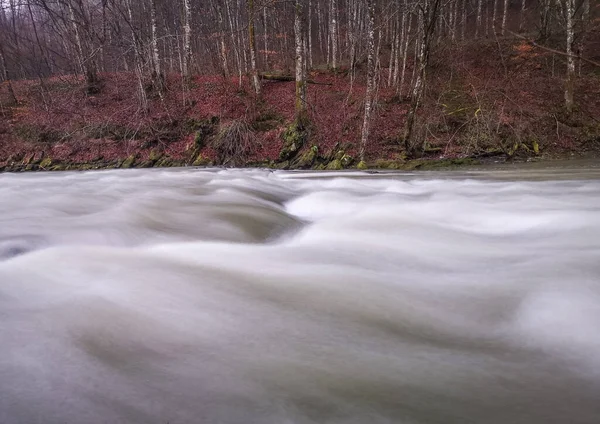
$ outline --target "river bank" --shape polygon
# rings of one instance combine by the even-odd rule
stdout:
[[[449,66],[432,68],[428,78],[428,91],[419,110],[416,132],[419,145],[408,153],[402,137],[410,102],[408,94],[380,84],[370,133],[362,165],[358,153],[364,106],[365,80],[360,74],[354,81],[342,70],[313,69],[310,76],[318,84],[310,85],[308,95],[310,126],[305,134],[294,133],[294,82],[264,80],[261,97],[255,97],[248,80],[207,75],[195,76],[190,90],[182,90],[180,75],[168,75],[166,82],[168,90],[162,98],[150,97],[148,109],[142,110],[138,101],[135,75],[127,73],[101,74],[102,86],[97,94],[89,95],[85,90],[85,81],[75,76],[62,76],[39,80],[12,82],[18,103],[9,103],[4,89],[0,89],[0,171],[8,172],[197,166],[247,167],[330,170],[360,168],[409,170],[504,162],[518,162],[599,156],[600,150],[600,75],[592,69],[578,77],[576,89],[577,109],[569,115],[563,109],[563,81],[551,72],[551,56],[546,52],[533,52],[519,40],[501,40],[502,56],[498,55],[496,43],[472,43],[469,48],[458,46],[445,52]],[[486,61],[478,60],[485,53]]]

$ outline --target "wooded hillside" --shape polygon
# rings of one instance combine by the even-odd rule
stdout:
[[[147,157],[174,154],[180,163],[263,164],[298,167],[302,157],[314,153],[302,166],[336,166],[366,165],[378,159],[396,163],[420,157],[512,157],[558,153],[596,151],[600,144],[600,6],[596,0],[309,0],[280,1],[248,0],[0,0],[0,165],[39,166],[42,156],[116,164],[133,154],[139,163],[158,163]]]

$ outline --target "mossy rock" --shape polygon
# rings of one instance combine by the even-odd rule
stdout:
[[[126,159],[125,159],[121,165],[121,168],[127,169],[132,167],[134,164],[136,160],[136,159],[135,155],[131,155]]]
[[[340,158],[341,165],[343,168],[347,168],[351,166],[353,164],[354,160],[354,159],[352,156],[345,154]]]
[[[285,160],[287,161],[278,162],[275,164],[275,168],[277,169],[286,170],[290,169],[290,161]]]
[[[219,117],[214,116],[208,119],[199,121],[195,121],[192,127],[195,133],[194,138],[194,144],[197,149],[202,149],[206,144],[208,137],[212,135],[215,131],[220,121]]]
[[[169,157],[165,156],[163,156],[163,157],[156,162],[155,161],[154,167],[171,167],[173,162]]]
[[[327,162],[329,162],[335,159],[341,159],[345,152],[340,148],[340,144],[341,143],[337,142],[336,143],[331,150],[324,154],[323,159]]]
[[[406,165],[403,161],[389,160],[379,159],[374,162],[374,168],[383,169],[393,169],[391,170],[403,169],[407,166]]]
[[[50,157],[46,157],[39,163],[39,167],[43,169],[48,169],[52,164],[52,160]]]
[[[360,161],[357,165],[357,169],[362,170],[367,170],[368,168],[368,167],[365,161]]]
[[[50,169],[52,171],[62,171],[66,170],[67,166],[63,164],[55,164],[57,165],[53,165]]]
[[[143,168],[149,168],[153,167],[154,163],[154,162],[150,160],[146,160],[139,163],[138,167]]]
[[[314,145],[309,149],[305,153],[301,155],[297,162],[294,164],[296,168],[305,169],[311,168],[317,158],[318,154],[318,146]]]
[[[297,121],[296,121],[289,126],[288,126],[282,134],[283,145],[282,146],[279,157],[280,161],[287,161],[295,157],[303,146],[309,136],[305,126],[299,125]]]
[[[202,167],[209,166],[211,165],[211,161],[208,159],[202,156],[202,154],[199,154],[196,158],[192,164],[192,166],[197,166]]]
[[[345,155],[345,151],[343,150],[338,150],[334,155],[334,159],[339,160],[341,160]]]
[[[334,159],[334,160],[328,163],[326,167],[327,170],[339,170],[343,169],[342,163],[340,159]]]
[[[154,149],[150,152],[149,159],[150,161],[155,162],[162,158],[162,153],[159,151],[155,149]]]
[[[320,163],[316,165],[312,168],[315,170],[320,170],[318,171],[325,170],[326,170],[326,164],[322,163]]]

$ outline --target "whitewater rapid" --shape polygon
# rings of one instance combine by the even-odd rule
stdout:
[[[185,169],[0,175],[0,424],[170,423],[270,424],[299,423],[502,424],[600,424],[600,174],[576,170],[527,173],[397,174],[340,173],[330,174]]]

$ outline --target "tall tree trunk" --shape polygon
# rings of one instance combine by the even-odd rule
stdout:
[[[366,148],[368,140],[373,98],[375,90],[375,73],[376,75],[375,52],[374,21],[375,19],[374,0],[366,0],[367,12],[367,85],[365,97],[365,106],[359,154],[361,162],[363,162]]]
[[[547,39],[550,35],[550,26],[551,14],[550,12],[551,0],[540,0],[540,22],[539,27],[540,37],[539,37],[542,41]]]
[[[476,37],[480,35],[482,23],[482,0],[477,0],[477,5],[476,26],[476,30],[475,35]]]
[[[408,36],[406,32],[406,24],[407,12],[406,7],[401,8],[400,4],[400,0],[396,0],[397,6],[397,12],[399,15],[402,8],[402,15],[399,32],[399,38],[397,41],[396,54],[394,68],[393,82],[393,86],[397,86],[399,77],[400,57],[404,57],[402,50],[405,42],[405,38]]]
[[[520,17],[519,26],[519,30],[521,33],[524,29],[525,21],[526,1],[527,0],[522,0],[521,5]]]
[[[467,23],[467,0],[463,0],[462,7],[461,31],[461,40],[465,40],[466,27]]]
[[[566,109],[569,114],[573,112],[574,102],[574,91],[575,69],[575,63],[573,55],[573,47],[574,37],[575,21],[574,17],[575,11],[575,7],[574,0],[565,0],[566,6],[566,42],[567,64],[567,70],[565,86],[565,105]]]
[[[242,62],[240,50],[239,38],[236,40],[235,34],[237,33],[236,27],[234,25],[232,6],[230,0],[225,0],[226,10],[228,19],[231,38],[232,43],[236,57],[236,61],[238,69],[238,82],[240,89],[243,83],[242,76],[243,72],[242,67]]]
[[[331,66],[334,71],[338,65],[338,33],[337,12],[337,0],[330,0],[330,28],[331,50]]]
[[[413,86],[412,95],[411,106],[408,113],[404,137],[404,142],[407,153],[412,154],[415,148],[413,144],[414,128],[417,113],[424,91],[426,79],[426,70],[429,60],[432,39],[438,17],[438,13],[441,0],[424,0],[424,7],[420,12],[419,16],[421,21],[421,41],[419,49],[417,68],[417,75]]]
[[[308,2],[308,67],[311,68],[313,67],[313,61],[312,28],[312,1],[310,0]]]
[[[162,100],[164,93],[164,76],[162,72],[158,42],[158,25],[156,9],[156,0],[150,0],[151,22],[151,48],[153,69],[152,78],[153,76],[154,87]]]
[[[505,34],[507,19],[508,10],[509,4],[509,0],[504,0],[503,16],[502,23],[501,31],[501,35],[504,36]]]
[[[192,12],[191,7],[190,0],[183,0],[184,10],[184,29],[183,52],[183,74],[185,85],[189,87],[191,80],[191,64],[192,60],[191,37],[192,30],[191,26]]]
[[[147,95],[144,85],[144,81],[143,56],[140,44],[141,44],[138,36],[135,30],[131,5],[131,0],[126,0],[125,2],[127,9],[127,16],[129,20],[129,26],[131,30],[133,49],[134,47],[135,65],[135,71],[137,79],[138,90],[139,110],[146,114],[149,110],[149,107]]]
[[[397,44],[399,39],[398,32],[398,25],[394,23],[392,28],[391,45],[391,51],[389,61],[388,72],[387,87],[391,86],[392,82],[393,73],[394,69],[395,59],[397,55]]]
[[[257,96],[260,96],[261,92],[261,84],[258,73],[257,64],[256,42],[255,39],[255,13],[254,0],[247,0],[248,26],[249,44],[250,56],[251,68],[252,80],[254,89]]]
[[[2,66],[3,74],[3,78],[7,85],[8,92],[9,96],[9,105],[17,105],[17,100],[11,80],[9,71],[5,56],[4,48],[1,39],[0,41],[0,63]]]
[[[324,43],[326,39],[324,35],[325,31],[324,30],[324,22],[321,2],[317,2],[317,24],[318,28],[317,33],[320,50],[321,55],[323,56],[325,52]]]
[[[295,40],[295,50],[296,54],[295,59],[295,81],[296,83],[295,98],[296,123],[302,128],[306,120],[306,80],[304,71],[305,53],[303,46],[304,29],[303,18],[303,6],[304,0],[295,0],[294,28]]]
[[[397,93],[402,97],[404,81],[405,81],[406,67],[407,61],[408,51],[410,40],[410,33],[412,20],[412,16],[410,13],[408,16],[408,25],[406,30],[406,34],[404,38],[403,62],[402,66],[402,70],[401,74],[400,83],[397,88]],[[407,0],[404,4],[407,5]]]
[[[492,21],[493,34],[495,35],[496,33],[497,12],[498,4],[498,0],[493,0],[493,4]]]
[[[230,73],[228,63],[227,51],[225,37],[226,32],[225,27],[225,23],[223,17],[223,13],[220,1],[217,1],[217,15],[219,35],[219,55],[220,55],[222,71],[225,78],[229,78]]]
[[[72,1],[69,1],[68,4],[69,16],[74,36],[77,49],[78,55],[77,54],[78,69],[80,73],[85,74],[84,66],[85,60],[84,55],[83,46],[80,33],[78,23],[77,25],[78,20],[75,15],[75,12],[73,6]]]
[[[263,22],[264,50],[264,61],[263,65],[264,69],[268,69],[269,64],[268,63],[268,27],[267,10],[267,6],[263,7]]]
[[[88,39],[91,28],[87,27],[85,28],[86,36],[85,41],[80,30],[80,25],[88,24],[86,19],[84,7],[82,2],[78,2],[78,8],[81,16],[76,16],[73,4],[73,0],[69,0],[68,5],[69,15],[74,35],[78,53],[80,71],[83,73],[86,79],[86,87],[88,94],[94,94],[98,92],[99,88],[99,80],[96,62],[94,54],[89,51]]]

